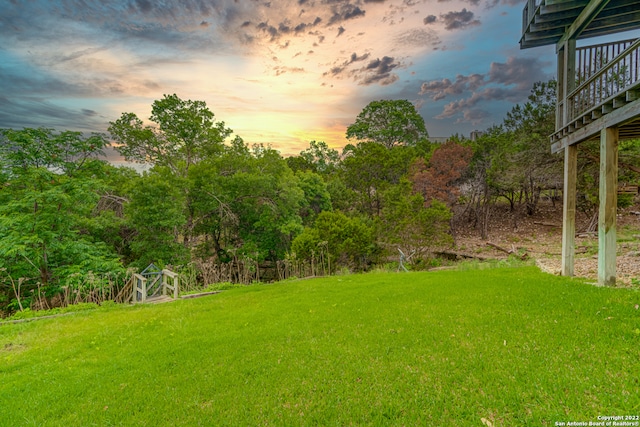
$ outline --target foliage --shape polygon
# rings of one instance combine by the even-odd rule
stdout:
[[[236,254],[245,255],[260,260],[269,259],[274,260],[283,258],[292,240],[302,229],[302,211],[309,215],[308,210],[313,203],[319,203],[318,208],[323,205],[322,183],[316,181],[319,200],[305,200],[305,191],[300,188],[300,182],[294,175],[280,155],[273,149],[261,146],[254,147],[252,151],[238,141],[217,158],[207,160],[193,169],[190,178],[195,230],[204,240],[199,249],[203,256],[216,256],[222,261],[228,261]],[[316,197],[309,186],[309,197]]]
[[[100,134],[93,134],[87,138],[79,132],[67,131],[59,132],[46,128],[25,128],[21,130],[5,129],[0,130],[0,155],[6,168],[14,174],[19,174],[30,168],[46,168],[70,175],[77,173],[90,162],[88,160],[102,154],[107,142],[104,136]]]
[[[416,110],[413,104],[406,100],[381,100],[370,102],[357,117],[355,123],[348,126],[346,134],[347,138],[363,142],[371,142],[378,143],[387,148],[391,148],[397,145],[405,145],[412,146],[427,138],[428,134],[422,117]]]
[[[466,177],[464,196],[467,201],[467,211],[473,223],[480,231],[482,238],[487,238],[488,228],[490,207],[505,188],[500,181],[506,176],[509,165],[508,158],[510,147],[510,141],[501,127],[492,127],[472,144],[474,152]]]
[[[304,193],[304,203],[300,211],[300,215],[306,225],[312,224],[318,214],[323,211],[327,211],[332,209],[331,198],[326,183],[319,174],[309,171],[300,171],[295,174],[300,188]]]
[[[82,266],[82,269],[100,272],[118,269],[118,263],[104,244],[92,241],[91,237],[82,232],[82,225],[98,199],[93,182],[70,178],[42,168],[29,168],[21,175],[12,180],[5,203],[0,206],[0,258],[12,277],[21,277],[34,285],[38,282],[45,286],[65,283],[60,271],[72,265]]]
[[[450,206],[456,203],[459,193],[459,181],[464,174],[473,154],[471,147],[460,144],[453,141],[449,141],[435,149],[427,165],[425,159],[421,157],[414,160],[410,168],[409,177],[415,191],[422,195],[427,203],[434,199],[439,200]]]
[[[136,186],[131,189],[130,201],[126,206],[125,210],[129,223],[136,231],[130,244],[133,255],[135,260],[133,264],[141,269],[152,263],[165,264],[181,264],[188,261],[189,254],[180,243],[180,231],[186,221],[183,211],[184,196],[179,189],[158,173],[151,173],[136,182]]]
[[[333,271],[340,266],[346,266],[353,269],[362,270],[367,267],[375,253],[375,245],[373,229],[364,222],[358,218],[350,218],[340,212],[333,212],[325,211],[318,215],[313,228],[307,228],[293,240],[291,250],[298,259],[310,259],[321,256],[325,250],[329,254]]]
[[[223,141],[231,134],[231,130],[225,127],[224,122],[216,122],[213,114],[203,101],[182,100],[176,95],[166,95],[152,104],[152,113],[150,119],[156,126],[146,125],[133,113],[123,113],[119,119],[110,123],[109,132],[117,144],[116,149],[128,160],[168,167],[174,174],[185,177],[191,166],[204,158],[214,155],[221,151]]]
[[[640,332],[638,322],[638,294],[632,290],[594,287],[579,280],[540,273],[535,267],[484,270],[338,276],[229,290],[213,296],[160,305],[87,311],[76,315],[0,326],[0,417],[5,425],[143,425],[166,426],[218,425],[480,425],[483,417],[496,426],[552,425],[559,420],[594,420],[602,414],[636,414],[639,402],[637,376],[640,366]],[[166,398],[157,399],[161,389]]]
[[[121,262],[108,245],[90,233],[94,228],[94,212],[104,187],[101,179],[104,162],[88,158],[97,154],[104,145],[104,138],[96,135],[86,138],[75,132],[56,132],[46,129],[25,129],[21,131],[2,130],[3,140],[0,156],[7,172],[4,185],[0,189],[0,266],[3,272],[0,276],[3,297],[0,301],[0,309],[21,310],[38,300],[38,304],[46,306],[47,300],[64,289],[76,288],[76,284],[95,274],[118,273],[123,271]]]
[[[415,157],[415,150],[410,147],[397,147],[392,150],[388,150],[379,144],[371,142],[363,142],[355,146],[349,145],[344,148],[342,167],[342,176],[344,184],[355,193],[356,199],[354,208],[360,212],[372,216],[376,216],[380,214],[382,207],[382,199],[381,194],[391,185],[398,184],[403,176],[407,174],[411,160]]]
[[[354,210],[358,206],[357,202],[358,198],[358,193],[346,185],[344,179],[340,176],[335,176],[326,183],[327,189],[331,203],[333,209],[347,212]]]
[[[287,163],[294,172],[303,171],[310,171],[325,175],[329,175],[337,170],[340,160],[340,156],[337,150],[329,148],[325,142],[312,140],[308,148],[300,152],[299,156],[292,156],[287,159]]]
[[[640,139],[634,139],[632,140],[625,140],[619,141],[619,155],[618,159],[620,168],[619,173],[619,181],[626,183],[640,183]]]
[[[472,142],[456,137],[444,144],[429,143],[423,120],[409,101],[375,101],[366,106],[346,132],[354,143],[346,146],[341,155],[324,142],[314,140],[298,155],[285,159],[270,146],[250,146],[218,120],[203,101],[181,100],[175,93],[153,102],[149,125],[132,113],[125,113],[108,128],[120,152],[129,160],[154,164],[142,177],[132,169],[115,168],[95,158],[107,144],[105,136],[47,129],[1,130],[0,138],[0,268],[4,268],[0,286],[0,310],[21,308],[14,289],[19,285],[27,306],[31,295],[50,297],[64,288],[81,287],[109,271],[122,271],[123,265],[143,267],[150,263],[199,266],[190,276],[193,282],[218,273],[227,280],[260,276],[260,263],[305,276],[311,258],[328,270],[370,268],[384,247],[389,255],[397,247],[423,257],[435,245],[448,245],[462,219],[474,222],[483,237],[487,236],[491,205],[502,199],[509,200],[515,230],[522,215],[535,213],[541,194],[561,188],[561,157],[549,155],[547,136],[554,129],[555,81],[534,84],[528,101],[511,109],[502,125],[487,130],[482,137]],[[581,194],[577,208],[593,213],[597,204],[597,148],[585,143],[581,145],[578,183]],[[638,183],[640,146],[636,140],[620,142],[620,176],[625,182]]]
[[[400,249],[414,261],[423,260],[428,255],[432,248],[452,243],[449,233],[449,222],[451,218],[451,212],[445,204],[435,199],[426,208],[424,199],[421,195],[412,192],[410,183],[406,180],[396,186],[392,187],[384,193],[385,206],[379,221],[378,230],[381,239],[388,246],[391,255],[397,256],[396,247]]]
[[[197,237],[194,232],[198,218],[195,217],[194,199],[189,182],[189,172],[198,163],[218,156],[225,149],[223,144],[232,131],[225,127],[224,122],[216,122],[213,114],[203,101],[183,100],[173,93],[153,102],[151,120],[156,126],[146,125],[133,113],[124,113],[116,122],[110,122],[109,131],[117,144],[116,149],[128,160],[154,164],[157,172],[164,176],[166,180],[171,182],[171,187],[183,193],[181,206],[184,216],[184,221],[180,230],[175,231],[182,236],[182,242],[185,247],[183,253],[191,250]],[[166,242],[173,237],[166,235],[160,239]],[[177,258],[183,258],[179,253]]]
[[[512,141],[514,146],[509,156],[509,161],[513,164],[511,176],[515,181],[524,198],[524,202],[527,215],[534,215],[543,189],[554,188],[560,188],[562,181],[562,157],[549,155],[549,143],[548,137],[555,129],[556,85],[556,81],[552,80],[548,82],[538,82],[534,84],[527,102],[523,105],[517,105],[508,113],[504,121],[504,127]]]

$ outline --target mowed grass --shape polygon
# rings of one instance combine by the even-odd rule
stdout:
[[[369,425],[483,426],[482,418],[496,426],[549,426],[568,421],[595,421],[601,415],[637,415],[640,411],[640,293],[636,290],[600,288],[575,280],[543,274],[533,267],[473,271],[353,275],[246,287],[207,297],[154,306],[125,307],[19,324],[0,324],[0,425],[76,426]]]

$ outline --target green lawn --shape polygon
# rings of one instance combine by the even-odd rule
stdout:
[[[574,280],[543,274],[533,267],[480,270],[343,276],[245,287],[202,298],[154,306],[120,307],[25,323],[0,325],[0,426],[111,426],[316,425],[320,426],[373,425],[483,426],[482,417],[495,426],[554,426],[556,422],[597,421],[597,416],[640,415],[640,291],[624,289],[599,288]]]

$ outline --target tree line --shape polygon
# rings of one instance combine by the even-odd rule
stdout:
[[[122,292],[127,271],[144,269],[150,263],[179,270],[196,282],[270,280],[289,276],[329,274],[342,270],[360,271],[397,261],[399,248],[414,268],[424,268],[431,264],[434,249],[453,244],[460,224],[470,223],[486,238],[493,205],[508,203],[516,226],[518,219],[536,212],[541,197],[562,189],[562,157],[549,154],[548,136],[553,131],[555,111],[555,81],[535,84],[527,103],[513,107],[501,125],[492,127],[474,142],[456,135],[444,144],[430,143],[424,121],[409,101],[375,101],[366,106],[345,133],[350,142],[341,152],[315,140],[298,155],[285,158],[269,145],[248,145],[209,110],[205,103],[167,95],[153,103],[149,126],[131,112],[110,123],[107,135],[45,129],[0,130],[0,310],[5,314],[31,306],[42,307],[98,297],[116,299]],[[597,195],[597,147],[585,146],[580,168],[581,210],[596,212]],[[621,143],[621,179],[638,182],[637,142]],[[142,175],[131,168],[115,167],[99,157],[110,142],[125,159],[151,165]]]

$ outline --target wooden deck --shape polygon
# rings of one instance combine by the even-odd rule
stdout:
[[[540,46],[551,45],[557,43],[571,31],[569,27],[576,26],[579,31],[578,39],[601,36],[625,31],[640,28],[640,8],[637,0],[611,0],[607,1],[579,0],[528,0],[523,10],[523,29],[520,44],[522,49]],[[586,23],[580,18],[585,15],[595,15],[593,19]]]
[[[636,99],[632,102],[625,102],[628,96],[624,93],[617,98],[613,98],[587,112],[560,129],[550,136],[552,153],[558,153],[568,146],[592,140],[599,140],[601,128],[618,127],[620,140],[640,138],[640,103]]]
[[[616,224],[618,181],[618,144],[619,140],[640,138],[640,38],[577,48],[577,41],[591,37],[609,35],[640,28],[640,0],[528,0],[523,12],[523,28],[520,44],[521,49],[554,44],[558,59],[556,129],[550,137],[552,153],[564,152],[562,275],[572,276],[574,270],[576,197],[578,144],[591,140],[600,140],[599,206],[598,227],[598,284],[603,285],[614,285],[616,280]]]

